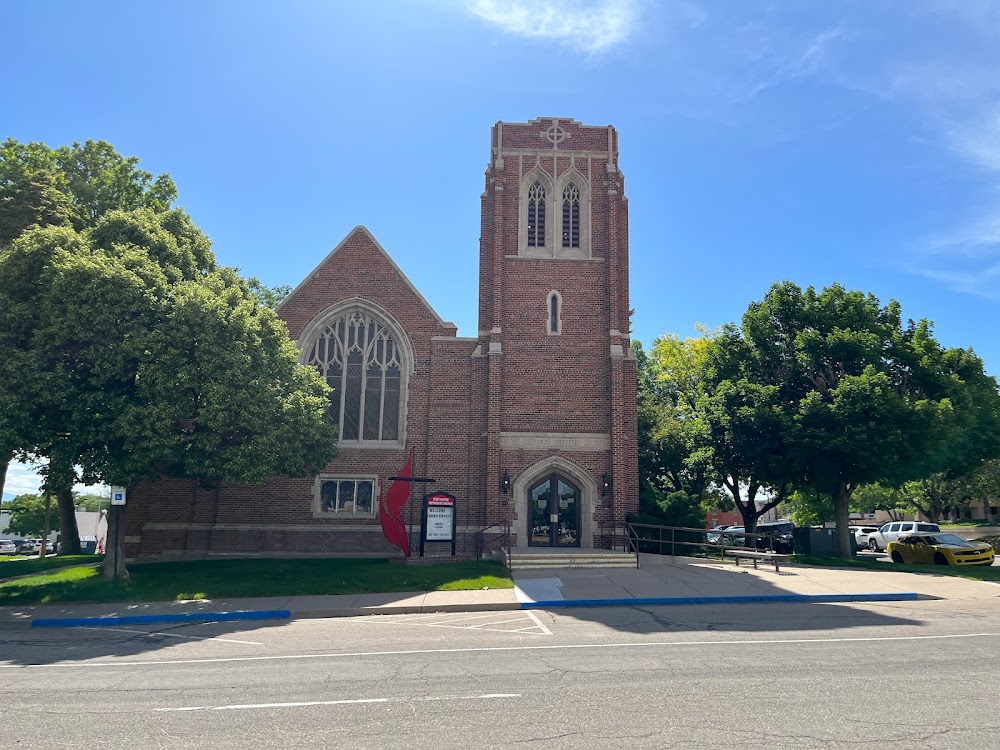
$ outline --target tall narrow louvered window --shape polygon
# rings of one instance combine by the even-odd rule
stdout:
[[[399,440],[400,412],[403,400],[401,352],[391,333],[378,321],[360,310],[347,314],[324,328],[308,349],[306,363],[316,367],[332,387],[331,411],[339,427],[340,442],[368,443]]]
[[[562,248],[580,248],[580,190],[574,183],[570,182],[566,186],[563,191],[562,232]]]
[[[545,187],[537,181],[529,188],[527,206],[528,213],[527,230],[527,243],[529,247],[545,247]]]

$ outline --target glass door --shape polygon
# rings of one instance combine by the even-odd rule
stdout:
[[[533,546],[579,546],[580,490],[560,475],[552,474],[541,480],[529,490],[530,523],[531,529],[529,544]]]

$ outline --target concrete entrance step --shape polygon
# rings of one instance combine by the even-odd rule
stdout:
[[[635,554],[603,550],[551,551],[529,551],[513,549],[507,562],[510,570],[586,568],[637,568],[637,559]]]

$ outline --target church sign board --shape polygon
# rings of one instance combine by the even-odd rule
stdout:
[[[420,553],[423,557],[426,543],[450,543],[452,556],[456,555],[456,533],[457,527],[456,498],[448,493],[436,492],[426,495],[423,499],[421,523]]]

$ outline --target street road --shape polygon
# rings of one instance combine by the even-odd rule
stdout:
[[[937,601],[872,605],[758,605],[576,609],[558,613],[518,612],[386,616],[262,623],[237,623],[158,628],[0,630],[0,712],[5,746],[31,748],[240,748],[479,748],[492,747],[599,748],[735,748],[779,750],[870,748],[1000,748],[996,663],[1000,662],[1000,598],[959,602]]]

